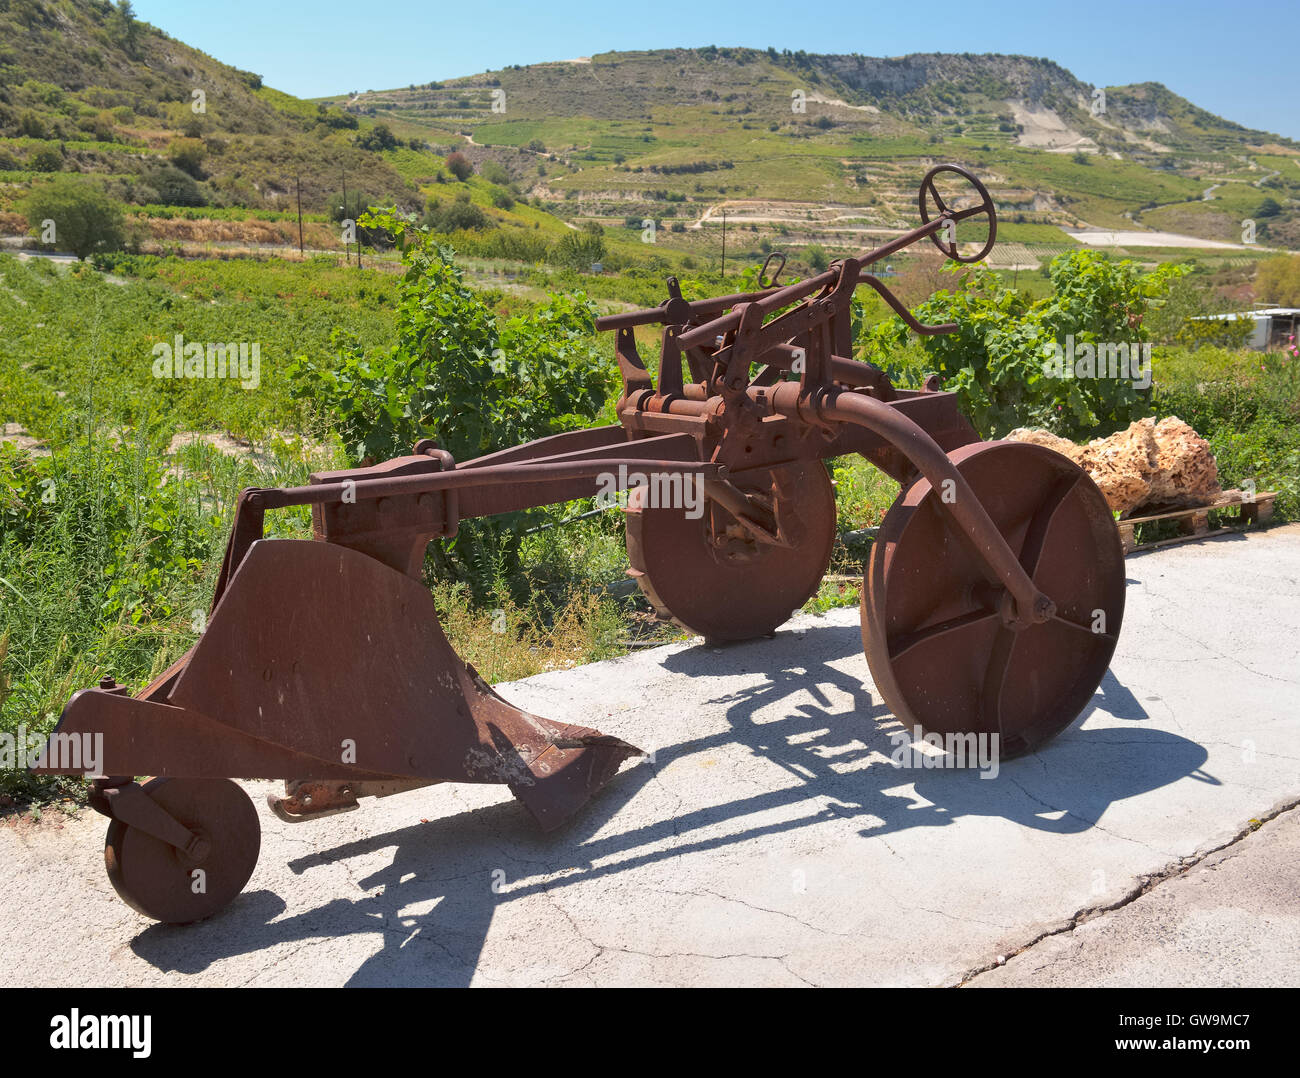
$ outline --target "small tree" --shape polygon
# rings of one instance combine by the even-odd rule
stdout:
[[[44,122],[38,114],[30,109],[25,109],[20,116],[17,133],[23,137],[43,140],[48,137],[48,132]]]
[[[381,122],[376,124],[372,129],[359,137],[357,143],[360,148],[375,152],[395,149],[399,143],[388,125]]]
[[[381,460],[408,451],[417,439],[431,435],[459,461],[585,425],[601,413],[611,389],[611,370],[594,330],[595,307],[581,294],[552,296],[546,303],[507,319],[499,316],[485,297],[467,285],[451,251],[404,217],[387,211],[362,217],[367,227],[387,229],[400,249],[405,267],[396,310],[396,342],[390,349],[367,352],[354,340],[336,330],[338,355],[317,360],[301,357],[290,371],[295,394],[311,398],[335,424],[353,460]],[[431,551],[437,568],[468,582],[476,598],[486,600],[498,571],[516,581],[522,532],[536,516],[510,515],[463,522],[458,537]]]
[[[29,165],[32,171],[47,173],[61,171],[63,167],[63,157],[56,148],[45,147],[32,154],[29,160]]]
[[[458,152],[454,152],[446,158],[447,168],[458,181],[465,181],[474,172],[473,165],[464,155]]]
[[[49,222],[53,222],[53,242],[56,248],[69,250],[82,260],[98,251],[120,250],[125,244],[124,218],[120,205],[94,185],[68,177],[62,177],[35,188],[22,204],[30,229],[39,236],[47,233]]]
[[[130,0],[117,0],[111,32],[114,38],[131,57],[138,56],[138,47],[140,32],[140,26],[136,20],[134,11]]]

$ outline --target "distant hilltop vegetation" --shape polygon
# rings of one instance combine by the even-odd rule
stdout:
[[[1243,219],[1254,217],[1274,243],[1300,242],[1300,146],[1285,138],[1249,129],[1201,109],[1157,83],[1095,88],[1050,60],[1005,55],[921,54],[889,58],[711,47],[615,53],[506,69],[397,89],[356,92],[329,100],[331,105],[448,143],[467,141],[467,153],[498,157],[513,174],[578,216],[617,219],[677,201],[676,217],[696,217],[685,204],[730,199],[848,206],[882,228],[910,221],[917,179],[935,161],[957,161],[986,176],[999,204],[1028,224],[1167,229],[1239,243]]]
[[[58,173],[80,174],[153,221],[182,213],[210,221],[202,228],[154,227],[155,235],[252,241],[257,234],[240,214],[290,215],[302,204],[316,243],[327,243],[332,223],[377,203],[417,212],[449,231],[512,227],[556,237],[572,227],[658,228],[656,242],[688,252],[708,250],[724,214],[781,247],[854,245],[873,233],[914,224],[917,180],[941,160],[966,165],[987,182],[1008,228],[1003,240],[1051,249],[1075,242],[1063,229],[1145,230],[1240,246],[1249,220],[1251,243],[1300,249],[1300,145],[1211,114],[1155,83],[1095,88],[1048,59],[998,55],[920,54],[890,58],[717,47],[605,53],[381,90],[354,90],[314,102],[295,98],[174,39],[107,0],[0,0],[0,231],[15,235],[28,228],[17,209],[27,190]],[[290,242],[293,230],[279,229],[266,242]]]

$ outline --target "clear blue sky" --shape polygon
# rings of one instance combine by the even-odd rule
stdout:
[[[921,51],[992,52],[1048,57],[1096,86],[1157,80],[1201,107],[1243,124],[1300,139],[1300,4],[1295,0],[1096,0],[1013,3],[1002,0],[925,0],[878,5],[867,0],[754,0],[747,4],[720,5],[694,0],[463,0],[457,3],[399,0],[376,3],[335,0],[220,0],[216,4],[183,0],[133,0],[137,16],[222,61],[261,74],[269,85],[302,97],[403,86],[521,64],[563,59],[605,51],[719,45],[892,56]]]

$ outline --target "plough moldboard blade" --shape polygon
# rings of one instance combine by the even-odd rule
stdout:
[[[531,715],[505,702],[455,655],[441,629],[430,592],[417,581],[347,547],[313,541],[261,540],[252,545],[218,603],[205,633],[163,702],[136,700],[114,691],[86,690],[72,699],[55,733],[59,736],[103,734],[103,774],[198,778],[237,775],[244,778],[329,779],[358,783],[410,780],[507,784],[546,829],[560,825],[640,750],[616,738]]]

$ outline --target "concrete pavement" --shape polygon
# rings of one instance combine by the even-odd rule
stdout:
[[[182,929],[151,924],[117,900],[102,870],[103,821],[88,810],[74,819],[0,825],[7,900],[0,912],[0,983],[23,985],[717,985],[926,985],[1044,983],[1298,983],[1294,889],[1266,888],[1267,867],[1238,892],[1259,907],[1238,919],[1230,896],[1157,913],[1161,933],[1133,927],[1129,919],[1176,888],[1195,890],[1201,869],[1225,879],[1253,863],[1244,853],[1204,856],[1219,846],[1294,861],[1294,825],[1286,816],[1237,842],[1251,819],[1300,801],[1300,525],[1176,546],[1130,557],[1127,617],[1112,667],[1084,718],[1036,755],[1005,764],[994,781],[960,770],[897,770],[888,761],[895,724],[870,684],[854,609],[795,619],[772,638],[721,649],[686,643],[498,687],[504,697],[550,718],[593,726],[655,751],[655,759],[628,766],[573,824],[544,836],[503,788],[458,785],[413,792],[307,825],[285,825],[261,808],[264,846],[246,893],[214,920]],[[271,783],[246,784],[258,802]],[[1138,899],[1140,886],[1173,873]]]
[[[967,987],[1295,987],[1300,981],[1300,809],[1296,807],[1265,822],[1250,823],[1242,837],[1196,863],[1176,868],[1135,899],[1043,939],[1001,964],[968,980]]]

